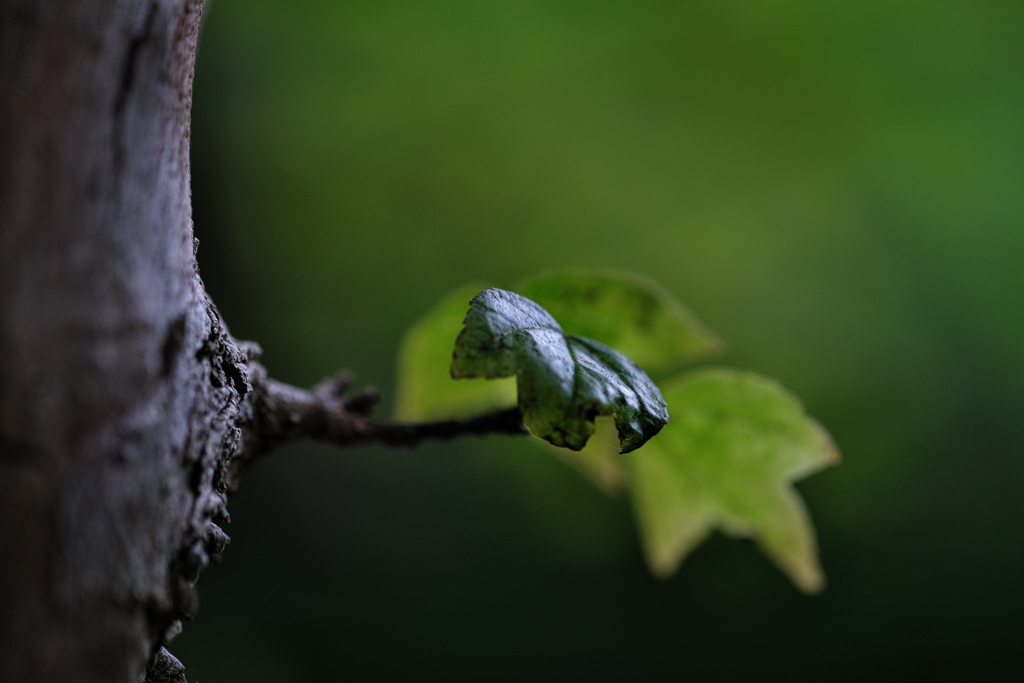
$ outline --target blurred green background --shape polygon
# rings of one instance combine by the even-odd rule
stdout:
[[[756,369],[782,380],[834,434],[846,463],[799,484],[816,524],[829,587],[821,597],[804,597],[749,544],[713,537],[668,581],[655,580],[644,567],[628,501],[609,499],[542,449],[508,438],[471,439],[404,452],[294,444],[257,465],[232,503],[231,547],[200,583],[203,608],[172,647],[197,681],[464,680],[1019,680],[1024,639],[1024,451],[1018,412],[1024,404],[1024,268],[1024,5],[1016,0],[818,2],[794,0],[428,2],[212,0],[203,29],[195,87],[193,154],[195,218],[202,274],[236,337],[260,341],[274,376],[303,386],[344,367],[390,394],[402,331],[450,290],[473,279],[506,286],[543,268],[571,265],[634,268],[665,284],[731,345],[723,363]]]

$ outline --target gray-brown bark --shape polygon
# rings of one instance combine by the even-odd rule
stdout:
[[[225,546],[226,499],[241,465],[280,440],[307,435],[345,445],[374,441],[409,446],[423,439],[484,432],[523,433],[516,411],[508,411],[476,420],[415,426],[381,425],[368,417],[372,393],[345,399],[337,379],[308,392],[270,381],[255,359],[259,347],[233,341],[205,292],[197,270],[190,209],[188,153],[192,74],[202,0],[0,0],[0,681],[184,681],[180,664],[162,647],[196,610],[193,586],[201,570]]]
[[[0,462],[0,678],[6,681],[139,681],[164,634],[193,609],[190,579],[226,538],[214,526],[225,514],[224,463],[237,448],[238,424],[245,421],[245,355],[227,335],[198,278],[195,265],[189,194],[188,149],[192,70],[201,6],[199,0],[107,1],[4,1],[0,6]]]

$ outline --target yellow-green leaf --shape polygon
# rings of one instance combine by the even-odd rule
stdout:
[[[406,334],[399,352],[395,418],[404,421],[419,421],[465,417],[516,405],[516,388],[514,379],[501,379],[485,382],[456,382],[450,377],[449,370],[455,341],[460,331],[471,299],[488,285],[473,283],[459,288],[448,295],[433,309],[413,325]]]
[[[615,496],[622,492],[626,484],[626,475],[623,457],[620,453],[619,441],[613,419],[599,416],[595,421],[595,430],[593,435],[581,451],[576,451],[553,446],[546,442],[535,440],[537,444],[554,453],[608,495]]]
[[[517,287],[516,291],[544,308],[557,319],[567,334],[582,336],[602,342],[630,358],[649,373],[658,373],[718,354],[723,346],[722,341],[712,333],[680,302],[666,289],[649,278],[631,272],[606,269],[580,269],[576,268],[548,272],[529,278]]]
[[[646,556],[653,572],[663,577],[672,574],[690,551],[715,527],[733,536],[750,537],[800,589],[813,594],[824,586],[813,529],[805,508],[791,483],[841,459],[827,431],[805,413],[799,401],[775,381],[750,372],[714,368],[689,372],[663,390],[672,419],[659,437],[627,457],[631,488]]]

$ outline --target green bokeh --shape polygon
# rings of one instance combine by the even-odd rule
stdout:
[[[172,647],[198,681],[678,679],[1003,679],[1019,675],[1020,614],[1024,608],[1024,448],[1016,414],[1024,402],[1024,267],[1024,5],[1009,0],[888,2],[369,2],[212,0],[202,36],[196,82],[193,143],[195,216],[203,276],[236,336],[261,341],[271,373],[302,385],[347,366],[389,395],[402,331],[453,288],[476,279],[507,287],[542,269],[576,265],[636,269],[663,283],[730,344],[723,362],[776,376],[832,431],[846,462],[799,485],[817,526],[829,589],[818,598],[804,598],[749,545],[714,538],[665,583],[646,574],[627,503],[607,498],[542,449],[500,438],[431,446],[412,453],[292,445],[260,463],[234,501],[227,561],[203,576],[203,608]]]

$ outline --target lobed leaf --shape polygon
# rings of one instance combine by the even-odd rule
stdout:
[[[689,552],[715,527],[735,536],[750,537],[804,592],[818,592],[824,585],[812,527],[803,503],[789,484],[841,459],[828,433],[804,412],[799,401],[774,381],[753,373],[724,369],[708,369],[690,372],[664,391],[673,420],[660,437],[627,459],[632,493],[648,564],[656,575],[671,575]]]
[[[517,292],[539,304],[555,317],[566,332],[600,341],[620,351],[650,373],[658,373],[720,353],[725,344],[698,320],[695,315],[666,289],[651,279],[626,270],[569,268],[542,273],[521,282],[516,288]],[[599,419],[595,435],[580,452],[552,447],[559,456],[610,496],[620,493],[625,485],[626,471],[612,432],[603,428]]]
[[[490,382],[453,382],[449,372],[453,345],[464,320],[467,305],[471,298],[488,285],[469,284],[450,293],[439,304],[413,325],[404,337],[398,357],[395,418],[404,421],[421,421],[467,417],[517,405],[515,380],[507,379]]]
[[[580,451],[594,431],[593,421],[598,414],[614,417],[622,452],[629,452],[642,445],[662,428],[669,418],[659,389],[636,364],[617,351],[597,341],[565,334],[558,322],[539,305],[515,293],[493,288],[479,293],[473,299],[462,330],[456,342],[450,371],[453,378],[494,378],[516,376],[519,404],[525,426],[533,434],[558,446]]]
[[[535,302],[556,318],[567,333],[596,340],[614,348],[650,373],[658,373],[721,353],[724,344],[666,289],[649,278],[625,271],[575,268],[548,272],[527,279],[516,288],[520,294]]]
[[[612,418],[599,416],[595,421],[595,431],[582,450],[577,451],[555,446],[539,440],[532,440],[539,446],[555,454],[601,490],[610,496],[618,496],[626,487],[626,470],[620,448],[617,432]]]

